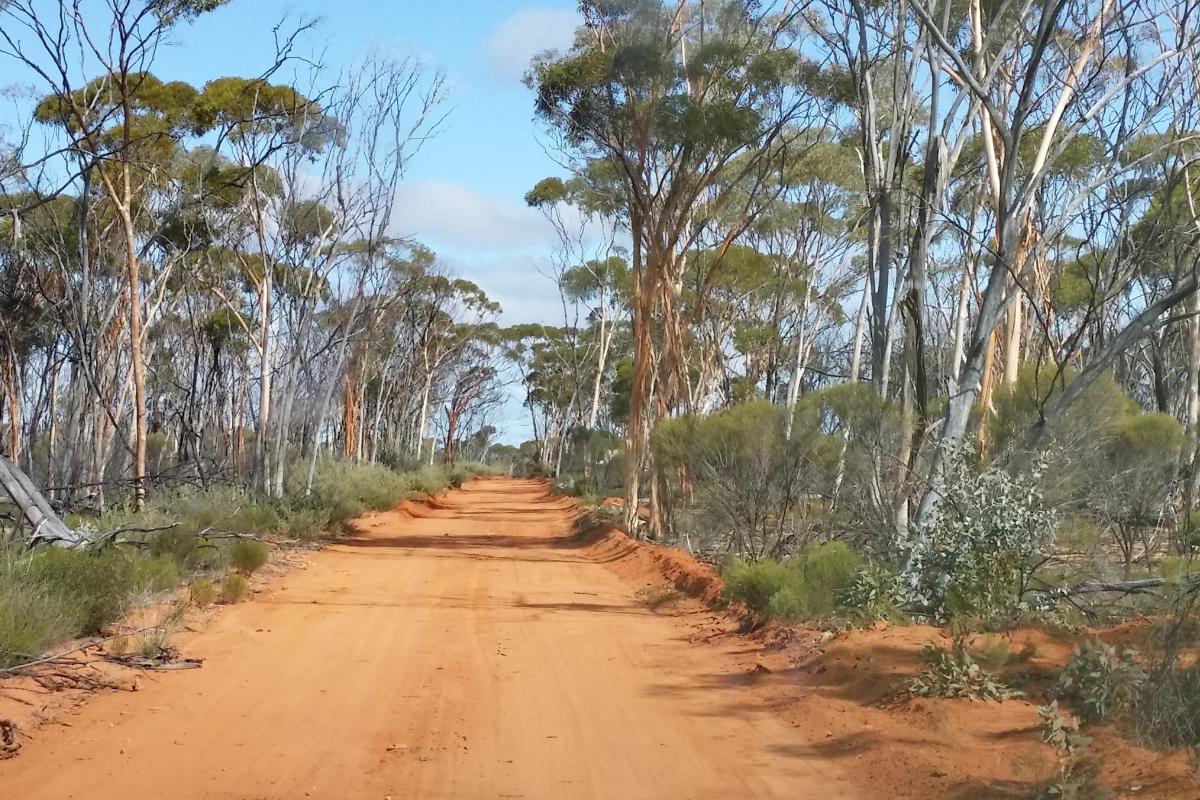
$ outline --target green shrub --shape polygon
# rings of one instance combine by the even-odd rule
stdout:
[[[406,496],[433,496],[444,490],[449,483],[450,477],[447,471],[441,467],[427,465],[414,472],[403,474],[407,485]]]
[[[904,578],[912,605],[922,609],[926,615],[940,623],[960,616],[1004,624],[1020,611],[1021,599],[1040,557],[1052,544],[1057,517],[1054,509],[1045,503],[1038,485],[1043,465],[1035,461],[1028,473],[1013,475],[995,466],[978,471],[971,462],[972,456],[962,449],[946,452],[939,511],[928,525],[915,527],[908,548]]]
[[[782,562],[771,559],[750,562],[736,559],[727,563],[722,571],[726,594],[729,599],[743,603],[759,615],[790,620],[816,618],[831,615],[842,607],[842,599],[855,583],[863,569],[863,559],[851,548],[840,541],[821,544],[808,544],[797,554]]]
[[[78,604],[71,601],[66,595],[30,578],[26,563],[14,560],[2,565],[0,575],[0,668],[12,666],[35,658],[57,643],[72,638],[83,626],[82,612]]]
[[[1189,556],[1169,556],[1161,560],[1157,565],[1158,572],[1168,583],[1177,584],[1195,575],[1200,569],[1194,558]]]
[[[171,558],[177,565],[186,570],[194,567],[197,562],[203,559],[203,554],[198,552],[200,543],[198,537],[189,530],[179,529],[163,531],[153,535],[149,540],[149,553],[155,556],[163,556]]]
[[[1133,704],[1146,680],[1146,674],[1138,662],[1136,651],[1129,648],[1118,649],[1099,640],[1091,640],[1077,646],[1072,657],[1059,674],[1055,686],[1057,696],[1068,699],[1077,715],[1086,722],[1098,722],[1124,712]]]
[[[210,605],[217,600],[217,588],[212,581],[205,579],[193,580],[189,588],[189,594],[191,602],[195,605],[202,608]]]
[[[314,475],[311,492],[306,496],[304,486],[307,470],[306,465],[298,465],[289,479],[289,493],[294,497],[303,498],[306,506],[328,510],[331,523],[340,523],[361,515],[367,510],[385,510],[393,507],[406,496],[411,489],[416,473],[400,473],[382,465],[358,465],[324,458],[318,464]],[[423,467],[431,472],[435,492],[445,487],[445,475],[437,468]]]
[[[971,657],[961,640],[956,640],[951,649],[947,650],[932,642],[925,644],[921,651],[921,658],[926,668],[910,681],[908,689],[911,694],[924,697],[1004,700],[1021,695],[993,675],[980,667]]]
[[[175,589],[181,581],[180,569],[175,561],[171,557],[163,555],[156,556],[133,557],[135,584],[141,591],[157,593]]]
[[[1056,701],[1047,706],[1038,708],[1039,717],[1043,726],[1042,739],[1054,749],[1056,756],[1056,774],[1039,789],[1036,800],[1101,800],[1111,796],[1096,785],[1097,765],[1087,757],[1086,752],[1092,741],[1090,737],[1079,732],[1078,722],[1068,721],[1059,713]]]
[[[219,601],[226,604],[232,604],[240,602],[249,595],[249,583],[243,575],[236,573],[230,573],[222,579]]]
[[[366,505],[356,498],[348,497],[339,497],[332,502],[329,513],[331,522],[340,525],[348,521],[363,515],[368,510]]]
[[[752,559],[779,557],[808,530],[809,504],[800,499],[817,493],[823,451],[816,406],[803,402],[791,421],[791,436],[786,434],[789,421],[787,410],[763,400],[737,404],[716,414],[670,418],[656,426],[652,442],[654,454],[664,473],[676,475],[686,470],[691,479],[694,499],[692,512],[698,533],[714,545]]]
[[[866,564],[843,594],[842,601],[845,608],[850,611],[855,621],[861,624],[867,624],[877,620],[902,621],[906,618],[902,609],[906,595],[905,589],[896,570],[888,564],[876,561]]]
[[[106,625],[120,618],[130,607],[133,595],[145,587],[139,584],[139,574],[132,557],[114,549],[92,552],[66,550],[47,546],[36,551],[30,559],[30,576],[33,581],[61,594],[76,607],[81,625],[80,633],[87,634],[97,633]]]
[[[241,539],[234,542],[229,548],[228,559],[231,566],[241,574],[249,576],[266,564],[269,559],[269,546],[264,542],[253,539]]]
[[[232,532],[259,535],[280,531],[284,525],[283,521],[275,508],[270,505],[261,503],[251,503],[238,509],[236,513],[225,520],[221,527]]]
[[[289,508],[283,510],[284,526],[281,532],[289,538],[303,542],[313,542],[318,540],[330,525],[330,513],[328,509],[308,508]]]
[[[770,559],[752,562],[736,558],[726,563],[721,573],[724,581],[724,589],[727,599],[743,603],[752,610],[761,615],[768,615],[772,598],[788,584],[789,576],[787,568],[780,562]]]

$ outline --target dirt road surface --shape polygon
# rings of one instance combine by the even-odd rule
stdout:
[[[816,757],[798,755],[798,732],[730,677],[724,652],[698,641],[686,617],[655,613],[636,600],[633,587],[567,539],[573,517],[569,501],[551,497],[540,483],[492,478],[443,496],[443,507],[417,519],[397,511],[365,519],[361,536],[332,546],[250,603],[227,608],[207,630],[183,639],[184,654],[206,659],[200,670],[152,673],[140,691],[100,694],[64,722],[38,731],[17,758],[0,763],[0,797],[27,800],[151,800],[297,800],[301,798],[603,800],[786,798],[832,800],[857,797],[838,770]]]

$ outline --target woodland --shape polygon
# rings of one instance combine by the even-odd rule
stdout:
[[[117,0],[0,2],[0,57],[22,80],[0,132],[0,482],[7,494],[8,588],[0,585],[0,629],[35,606],[23,584],[54,594],[46,546],[119,560],[129,582],[207,568],[235,537],[280,530],[311,539],[359,513],[486,472],[545,476],[637,537],[668,544],[720,565],[728,594],[757,620],[921,621],[965,631],[1157,621],[1136,655],[1089,644],[1067,668],[1063,701],[1127,723],[1131,735],[1161,747],[1200,746],[1196,554],[1200,544],[1200,37],[1195,0],[582,0],[573,46],[536,56],[524,78],[555,169],[523,198],[552,224],[559,243],[530,278],[555,282],[561,318],[512,324],[481,285],[453,274],[429,247],[395,234],[394,203],[410,162],[452,118],[445,75],[419,60],[372,55],[339,71],[300,57],[310,26],[278,27],[260,72],[189,85],[154,76],[154,57],[173,29],[226,4],[221,0]],[[931,655],[925,694],[1003,695],[960,643]],[[1052,709],[1046,729],[1069,760],[1061,785],[1084,785],[1070,759],[1080,735]],[[504,404],[519,405],[531,435],[521,445],[495,425]],[[52,629],[5,657],[14,664],[60,633]]]

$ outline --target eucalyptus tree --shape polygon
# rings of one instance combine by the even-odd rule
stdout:
[[[727,230],[723,252],[750,223],[762,194],[731,189],[747,180],[764,181],[773,169],[770,156],[786,144],[788,129],[812,107],[806,95],[792,91],[794,74],[801,59],[798,50],[784,45],[796,41],[798,11],[792,3],[700,2],[649,0],[621,3],[586,0],[579,5],[584,21],[569,52],[544,56],[535,63],[528,80],[537,93],[536,112],[559,135],[582,173],[589,162],[605,161],[620,189],[631,242],[631,292],[634,339],[633,382],[627,438],[627,514],[631,523],[636,510],[656,326],[660,330],[653,419],[690,405],[680,299],[686,254],[717,214],[750,197],[739,224]],[[652,529],[661,524],[652,496]]]
[[[987,278],[967,336],[964,361],[956,377],[929,470],[930,479],[919,506],[918,521],[930,522],[938,507],[940,474],[945,455],[962,441],[981,384],[993,334],[1014,297],[1013,284],[1024,284],[1033,266],[1023,257],[1022,232],[1054,166],[1080,137],[1089,136],[1104,144],[1105,164],[1071,195],[1063,198],[1055,226],[1038,234],[1049,241],[1067,232],[1082,201],[1107,187],[1119,194],[1122,181],[1155,153],[1134,150],[1145,134],[1169,131],[1175,124],[1169,113],[1181,87],[1190,84],[1190,64],[1199,42],[1192,4],[1132,3],[1034,5],[1013,1],[993,7],[969,6],[967,25],[944,9],[917,2],[911,6],[938,64],[945,64],[944,90],[978,111],[981,131],[993,141],[988,150],[988,176],[994,208],[994,243],[986,249]],[[1181,276],[1174,290],[1144,306],[1101,351],[1090,355],[1089,364],[1047,408],[1042,423],[1052,422],[1115,357],[1165,310],[1188,297],[1197,284],[1195,272]],[[1022,144],[1036,141],[1033,159],[1022,165]]]

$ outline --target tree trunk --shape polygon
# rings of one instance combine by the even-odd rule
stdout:
[[[29,478],[16,464],[7,458],[0,456],[0,486],[18,508],[31,529],[28,540],[30,546],[42,543],[47,543],[70,547],[79,545],[82,541],[79,534],[67,527],[63,521],[53,512],[48,503]]]

